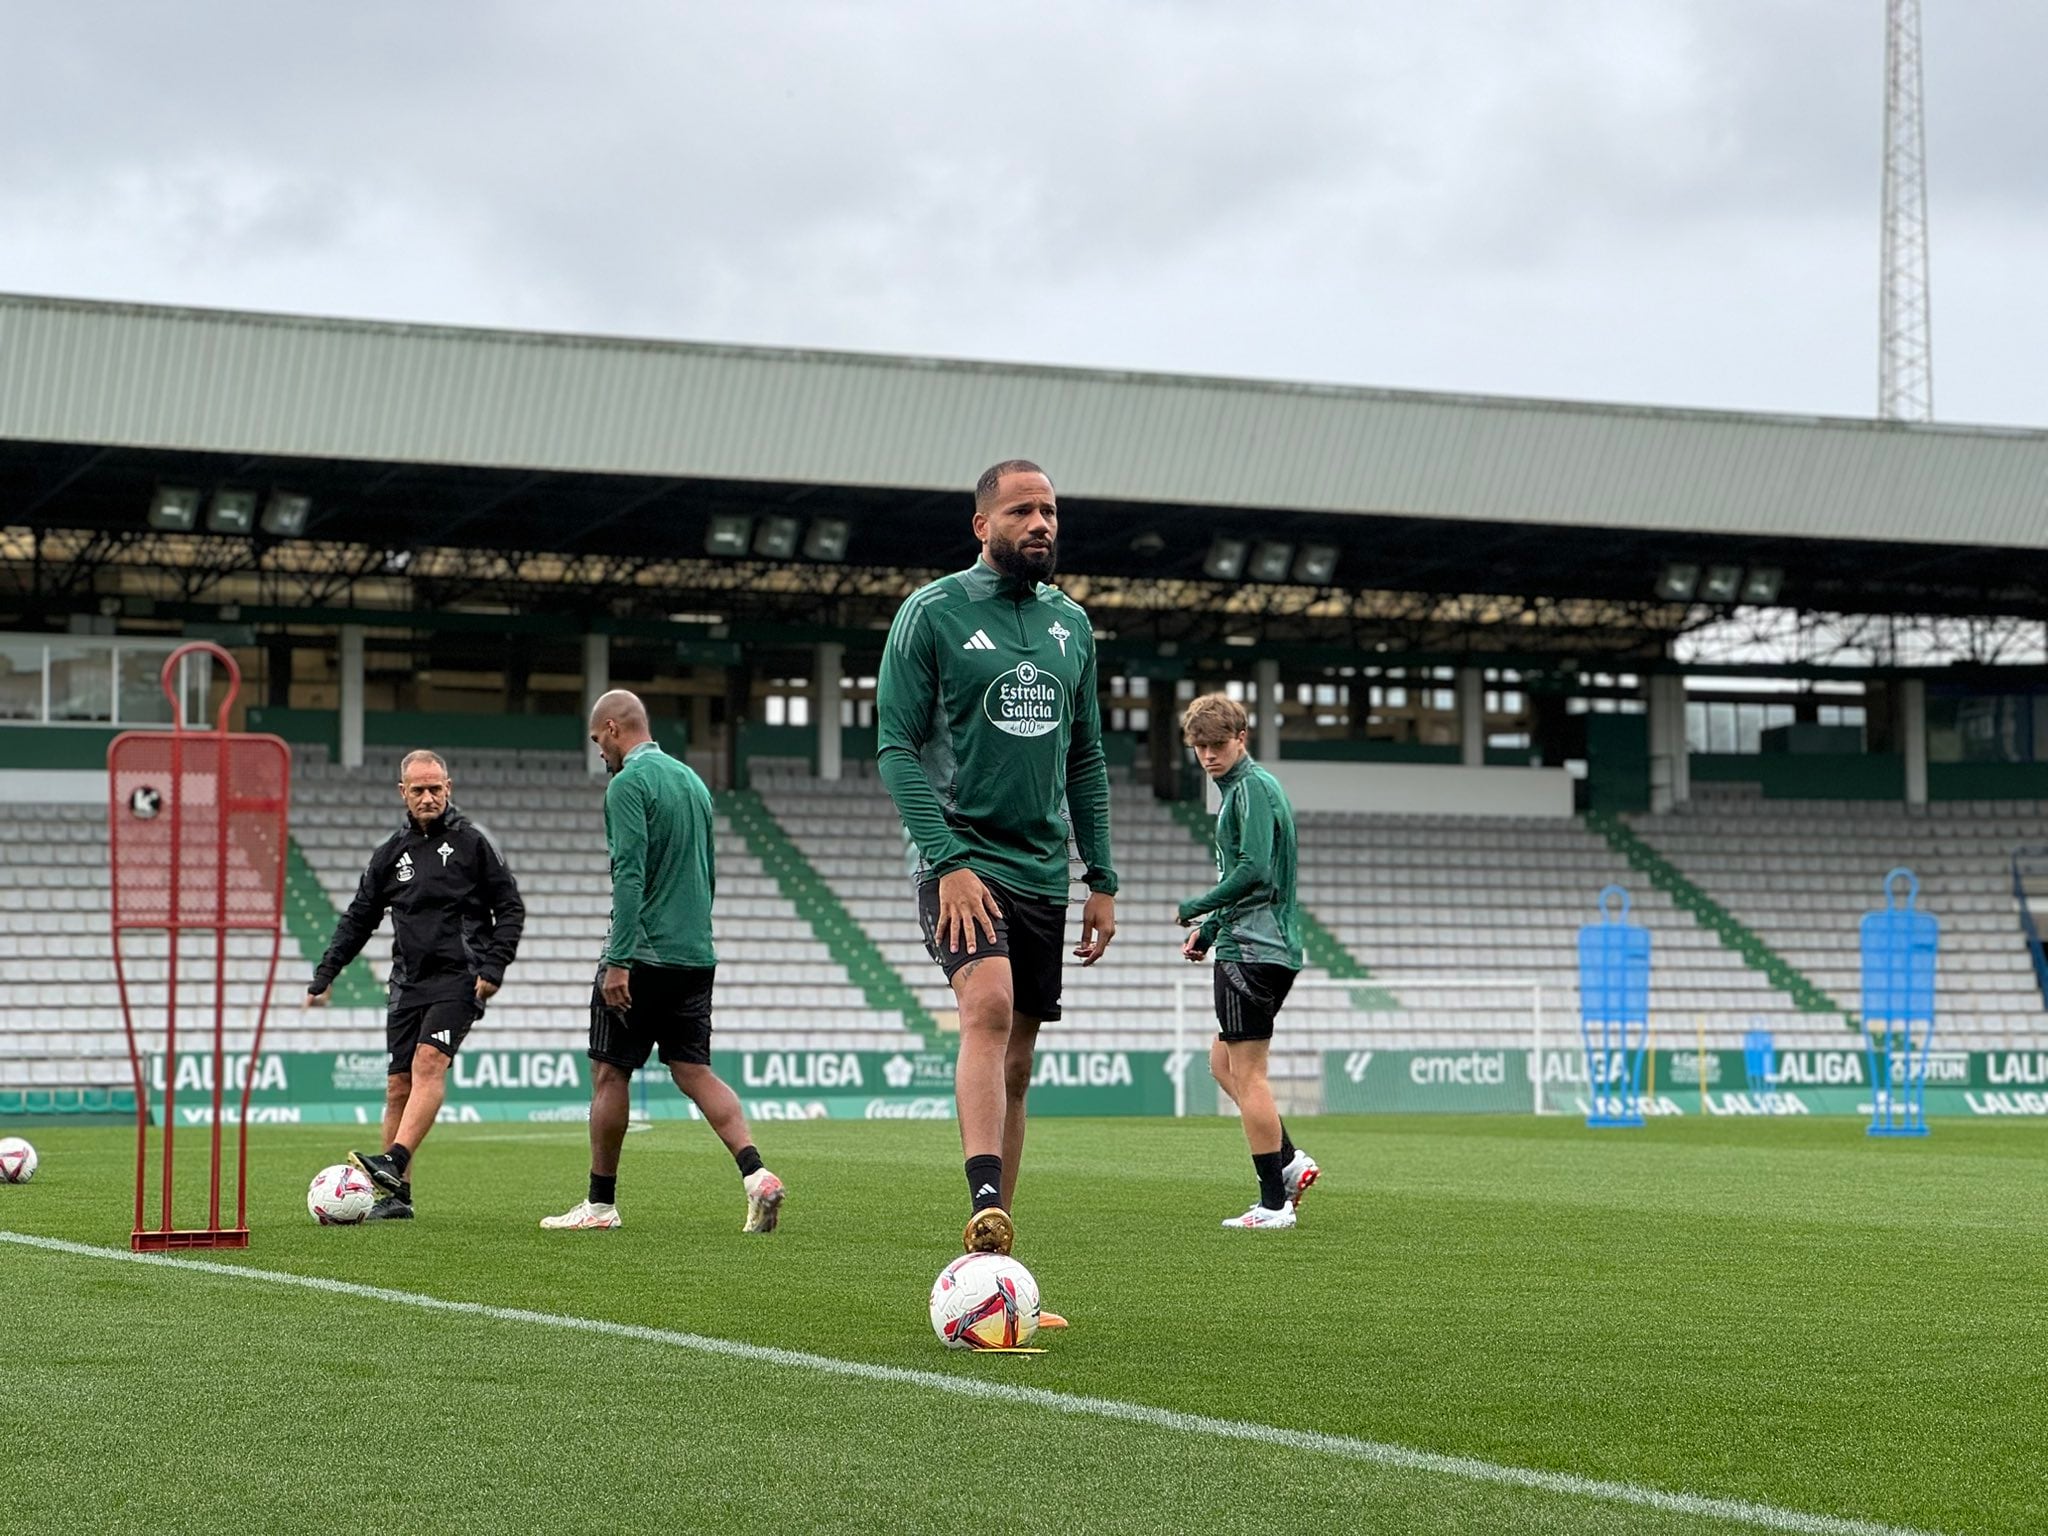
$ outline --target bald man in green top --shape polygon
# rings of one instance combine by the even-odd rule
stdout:
[[[631,1077],[655,1050],[680,1089],[690,1098],[736,1159],[747,1200],[746,1233],[773,1232],[785,1193],[781,1180],[762,1166],[738,1098],[710,1067],[711,1005],[716,962],[711,917],[715,886],[712,801],[699,775],[652,741],[645,706],[631,691],[613,690],[595,702],[589,732],[612,776],[605,794],[605,820],[613,889],[611,924],[592,1001],[589,1054],[593,1062],[590,1183],[587,1199],[540,1224],[548,1229],[617,1229],[616,1187],[621,1148],[628,1122]]]

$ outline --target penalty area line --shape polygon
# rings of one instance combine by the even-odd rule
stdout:
[[[336,1295],[427,1311],[641,1342],[705,1355],[872,1383],[909,1387],[1000,1405],[1025,1407],[1171,1432],[1325,1456],[1335,1460],[1721,1521],[1798,1536],[1938,1536],[1935,1532],[1856,1518],[1809,1513],[1758,1502],[1678,1492],[1633,1483],[1520,1467],[1351,1437],[1183,1412],[1146,1405],[908,1368],[873,1364],[647,1326],[457,1300],[340,1280],[160,1254],[137,1253],[0,1229],[0,1242],[83,1259],[128,1263]]]

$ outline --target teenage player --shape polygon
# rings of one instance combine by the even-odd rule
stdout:
[[[776,1228],[785,1191],[782,1181],[762,1165],[738,1098],[710,1066],[715,955],[711,918],[715,886],[712,800],[699,775],[652,741],[645,706],[632,692],[614,689],[597,700],[590,719],[590,736],[610,772],[604,807],[613,892],[611,921],[591,1003],[589,1055],[593,1061],[588,1196],[565,1213],[540,1220],[546,1229],[616,1229],[622,1224],[616,1203],[618,1168],[629,1117],[631,1078],[653,1050],[735,1158],[746,1198],[745,1233],[769,1233]]]
[[[387,1019],[388,1070],[382,1155],[350,1151],[348,1161],[366,1174],[379,1190],[368,1219],[413,1219],[411,1164],[445,1098],[447,1068],[514,960],[524,921],[524,908],[513,876],[490,837],[452,805],[452,780],[442,759],[432,751],[414,750],[401,761],[399,788],[405,821],[371,856],[310,984],[303,1006],[328,1006],[332,982],[372,937],[387,909],[392,915],[394,940]]]
[[[906,829],[918,910],[929,953],[947,977],[960,1006],[956,1101],[971,1211],[963,1238],[968,1251],[1009,1252],[1035,1044],[1041,1024],[1059,1019],[1069,868],[1069,818],[1089,889],[1073,954],[1086,967],[1101,957],[1115,932],[1108,782],[1102,746],[1093,633],[1084,610],[1048,583],[1056,568],[1058,512],[1053,484],[1037,464],[1009,459],[988,469],[976,484],[972,528],[982,550],[973,566],[916,590],[901,606],[889,634],[878,678],[879,770]]]
[[[1182,717],[1183,738],[1222,793],[1214,841],[1220,883],[1178,907],[1181,926],[1199,924],[1182,945],[1183,957],[1198,964],[1214,952],[1214,998],[1220,1037],[1211,1045],[1210,1064],[1215,1079],[1238,1106],[1259,1184],[1259,1198],[1243,1215],[1222,1221],[1227,1228],[1278,1229],[1294,1227],[1299,1200],[1320,1175],[1316,1162],[1293,1146],[1276,1108],[1268,1080],[1268,1056],[1275,1020],[1303,963],[1296,890],[1297,846],[1292,807],[1281,784],[1248,753],[1246,713],[1240,704],[1220,693],[1194,699]]]

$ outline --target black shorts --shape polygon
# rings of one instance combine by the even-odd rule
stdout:
[[[391,1006],[387,1015],[388,1075],[410,1074],[416,1049],[424,1042],[453,1059],[473,1025],[483,1016],[484,1005],[472,997]]]
[[[644,1065],[653,1049],[662,1063],[709,1065],[715,968],[671,967],[637,962],[629,968],[631,1005],[627,1010],[608,1007],[601,995],[604,969],[601,965],[592,991],[589,1057],[633,1073]]]
[[[948,949],[938,931],[939,898],[937,880],[920,883],[917,894],[918,912],[927,950],[949,980],[970,961],[995,956],[1008,957],[1011,966],[1014,1013],[1042,1022],[1056,1021],[1062,1016],[1060,1003],[1063,978],[1065,903],[1017,894],[995,881],[981,877],[1001,910],[993,943],[977,928],[975,952],[969,954],[963,941],[957,952]]]
[[[1226,1042],[1271,1040],[1276,1016],[1287,997],[1298,973],[1284,965],[1218,960],[1214,966],[1214,998],[1220,1038]]]

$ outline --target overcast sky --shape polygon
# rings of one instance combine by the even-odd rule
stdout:
[[[382,318],[1328,381],[1388,387],[1856,415],[1875,412],[1884,0],[1392,0],[1051,4],[594,3],[104,4],[19,0],[0,25],[0,290]],[[2048,427],[2048,10],[2037,0],[1930,0],[1925,25],[1937,416]]]

